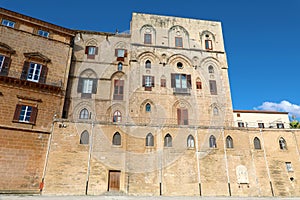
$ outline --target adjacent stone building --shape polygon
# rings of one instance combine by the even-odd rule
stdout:
[[[1,69],[7,68],[7,57],[11,62],[8,74],[0,76],[0,88],[3,112],[0,137],[4,145],[1,149],[1,175],[6,178],[0,181],[3,191],[37,192],[39,182],[44,178],[43,194],[103,195],[109,193],[117,193],[129,195],[202,196],[300,196],[299,178],[300,174],[299,130],[270,126],[238,126],[238,121],[246,122],[253,119],[252,111],[233,111],[228,76],[228,67],[221,26],[221,22],[137,13],[133,13],[129,33],[111,33],[87,31],[73,31],[2,9],[1,41],[6,50],[0,55],[5,58]],[[33,63],[28,66],[41,67],[39,76],[28,76],[30,71],[22,70],[22,64]],[[280,115],[282,124],[288,113],[272,113],[272,117]],[[48,69],[45,83],[35,79],[45,77],[44,66]],[[256,123],[263,119],[272,120],[262,111],[265,116]],[[24,115],[30,106],[31,114]],[[13,21],[16,26],[10,27]]]
[[[62,113],[72,53],[72,48],[71,43],[75,32],[49,23],[1,8],[0,9],[0,104],[1,109],[0,126],[0,193],[39,193],[39,185],[43,177],[48,146],[49,136],[50,138],[54,118],[60,118]]]

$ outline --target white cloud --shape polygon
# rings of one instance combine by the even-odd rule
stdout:
[[[265,102],[261,105],[257,107],[253,108],[256,110],[261,110],[276,111],[285,112],[289,112],[290,117],[291,116],[295,115],[298,118],[300,118],[300,105],[293,104],[285,100],[284,100],[279,103],[269,102]]]

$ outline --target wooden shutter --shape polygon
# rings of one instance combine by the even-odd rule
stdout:
[[[78,86],[77,91],[78,93],[82,93],[83,83],[83,78],[79,78],[78,82]]]
[[[17,103],[16,107],[13,119],[13,121],[19,121],[20,113],[21,113],[22,105],[18,104]]]
[[[178,125],[179,125],[183,124],[181,122],[181,110],[179,107],[177,110],[177,119]]]
[[[154,87],[155,86],[154,81],[154,76],[152,76],[151,79],[151,86]]]
[[[181,116],[183,120],[182,120],[184,125],[188,125],[188,110],[186,109],[181,109],[182,113],[182,116]]]
[[[37,115],[37,111],[38,111],[37,107],[32,107],[32,111],[30,117],[29,122],[35,124]]]
[[[7,76],[9,71],[9,68],[11,60],[10,58],[5,56],[4,59],[4,60],[1,71],[0,70],[0,75],[3,76]]]
[[[145,82],[146,76],[143,76],[142,79],[142,86],[145,87]]]
[[[127,50],[123,50],[126,51],[124,53],[124,57],[127,57]]]
[[[23,67],[20,79],[25,80],[27,79],[27,77],[29,66],[30,63],[26,61],[25,60]]]
[[[124,80],[119,80],[119,94],[122,95],[123,95],[124,91]],[[123,98],[122,97],[122,99],[123,99]]]
[[[191,75],[187,75],[187,86],[188,88],[192,88],[191,79]]]
[[[89,48],[89,46],[86,46],[85,49],[85,54],[88,54]]]
[[[98,47],[95,47],[95,55],[98,55]]]
[[[39,83],[45,83],[46,82],[46,78],[47,76],[48,70],[47,66],[43,65],[42,64],[42,68],[39,80]]]
[[[92,92],[94,94],[96,94],[97,90],[97,79],[93,79]]]
[[[177,74],[171,74],[171,87],[174,88],[176,87],[175,82],[175,75]]]
[[[202,89],[202,83],[199,81],[197,81],[196,84],[196,88],[198,89]]]

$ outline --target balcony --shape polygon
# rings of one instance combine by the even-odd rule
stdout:
[[[189,88],[173,88],[173,94],[186,95],[190,95],[191,93],[191,89]]]

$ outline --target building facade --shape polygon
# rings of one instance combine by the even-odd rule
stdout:
[[[298,179],[299,171],[299,131],[273,128],[237,127],[233,113],[228,76],[228,68],[220,22],[133,13],[131,22],[130,34],[79,31],[76,36],[68,90],[64,110],[65,119],[55,122],[52,138],[45,178],[44,194],[56,194],[99,195],[114,192],[131,195],[169,195],[222,196],[296,196],[300,195]]]
[[[8,75],[3,77],[1,93],[0,97],[9,101],[3,107],[10,105],[1,130],[2,142],[9,146],[1,149],[5,156],[2,163],[1,170],[7,182],[23,177],[23,181],[17,188],[12,185],[2,186],[11,191],[37,191],[39,182],[44,179],[43,194],[101,195],[109,193],[129,195],[204,196],[300,196],[299,178],[300,174],[299,130],[269,126],[238,126],[238,121],[247,122],[254,119],[247,111],[233,111],[229,84],[228,69],[222,31],[221,22],[137,13],[133,13],[130,25],[130,33],[110,33],[87,31],[77,31],[72,44],[73,31],[39,21],[43,26],[31,26],[27,17],[14,13],[18,18],[8,15],[9,11],[2,10],[1,42],[19,33],[29,37],[28,40],[41,40],[41,44],[30,42],[31,48],[15,46],[13,42],[5,42],[6,50],[1,56],[12,58]],[[27,60],[35,66],[47,64],[48,71],[46,82],[41,83],[27,74],[22,76],[21,64],[28,58],[32,59],[38,57],[40,62]],[[280,124],[285,122],[287,113],[272,113],[271,117],[262,112],[265,116],[253,121],[258,123],[279,122],[277,115],[281,117]],[[30,144],[24,144],[22,148],[11,142],[17,138],[22,141],[35,141]],[[17,19],[23,22],[23,29],[8,27]],[[26,119],[27,110],[30,106],[34,113],[38,109],[34,123],[29,115]],[[21,175],[11,175],[20,168],[24,169]],[[39,163],[39,167],[33,167],[33,162]],[[60,87],[52,83],[61,82]],[[21,59],[20,63],[12,64]],[[8,160],[15,157],[14,161]],[[27,40],[21,43],[27,44]]]
[[[45,162],[52,125],[53,118],[57,118],[61,117],[68,77],[72,52],[71,42],[74,35],[73,31],[39,20],[24,15],[0,8],[0,104],[1,108],[0,133],[0,139],[1,143],[0,152],[0,172],[1,176],[0,185],[0,193],[39,193],[39,185],[42,180],[44,172]]]

